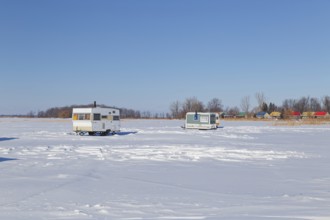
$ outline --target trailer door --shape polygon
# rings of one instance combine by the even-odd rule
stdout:
[[[93,120],[92,118],[93,122],[92,121],[93,125],[93,131],[102,131],[105,129],[102,129],[103,125],[102,127],[101,114],[97,113],[94,113],[93,116]]]

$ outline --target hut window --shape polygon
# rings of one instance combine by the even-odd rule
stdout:
[[[211,115],[210,118],[210,122],[211,124],[215,124],[216,122],[216,118],[218,118],[214,115]]]
[[[78,116],[78,120],[84,120],[84,114],[79,114]]]
[[[101,114],[94,114],[93,116],[93,120],[97,121],[95,120],[101,120]]]
[[[209,116],[205,115],[204,117],[204,115],[200,117],[200,122],[207,123],[209,123]]]
[[[73,114],[73,120],[78,120],[78,114]]]
[[[80,113],[80,114],[75,113],[74,115],[73,113],[73,120],[90,120],[90,114],[84,114]]]
[[[113,116],[113,120],[120,120],[119,116]]]
[[[108,116],[104,115],[103,114],[102,119],[107,119],[107,117]]]

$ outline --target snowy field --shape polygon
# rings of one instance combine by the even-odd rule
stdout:
[[[223,122],[224,128],[211,131],[185,130],[180,128],[184,121],[152,120],[122,120],[122,132],[112,136],[77,136],[72,134],[71,120],[47,119],[0,119],[0,220],[97,219],[124,219],[128,220],[149,219],[171,220],[176,219],[207,219],[292,220],[330,220],[330,125],[310,126],[272,126],[270,122]]]

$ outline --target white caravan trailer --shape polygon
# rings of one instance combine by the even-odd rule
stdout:
[[[100,134],[101,135],[107,135],[110,133],[115,133],[120,131],[120,112],[118,109],[110,108],[92,107],[94,108],[73,108],[72,118],[73,124],[73,131],[83,136],[86,132],[90,135]]]
[[[185,128],[197,129],[204,130],[215,129],[217,128],[216,119],[216,113],[211,113],[193,112],[188,112],[186,115]]]

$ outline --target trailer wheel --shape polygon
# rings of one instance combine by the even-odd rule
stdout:
[[[94,136],[95,134],[95,132],[89,132],[87,133],[91,136]]]
[[[101,133],[101,136],[108,136],[110,132],[110,130],[106,130],[106,131]]]
[[[84,136],[85,134],[85,132],[79,132],[80,137],[81,136]]]

